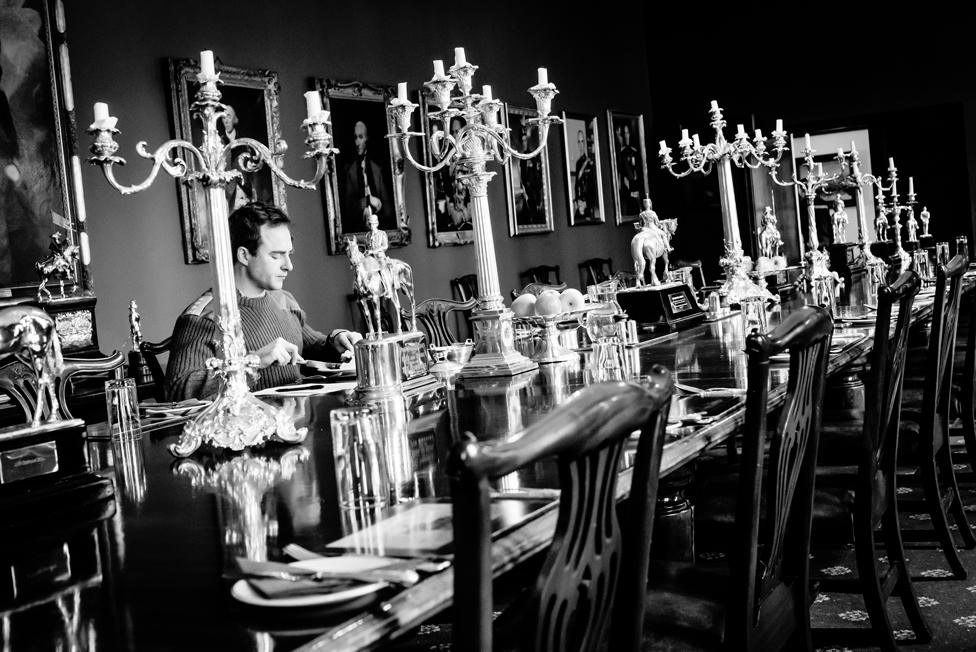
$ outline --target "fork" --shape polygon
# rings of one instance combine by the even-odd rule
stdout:
[[[381,568],[392,569],[407,569],[427,573],[437,573],[449,567],[451,562],[445,559],[424,558],[420,559],[404,559],[392,557],[385,557],[376,555],[376,559],[391,559],[392,563]],[[289,543],[282,548],[282,552],[298,561],[319,559],[327,556],[307,549],[295,543]]]

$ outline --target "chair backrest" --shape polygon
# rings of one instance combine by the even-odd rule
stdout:
[[[808,306],[795,311],[770,333],[753,332],[745,339],[748,358],[748,383],[739,492],[736,511],[735,532],[725,643],[731,649],[769,649],[780,649],[799,628],[809,629],[809,555],[815,468],[827,361],[833,325],[829,314],[820,307]],[[776,428],[767,434],[767,409],[770,357],[789,350],[789,374],[785,400]],[[765,496],[766,519],[761,529],[762,492]],[[763,465],[770,467],[764,479]],[[793,625],[783,627],[784,618]]]
[[[435,346],[445,346],[456,343],[459,341],[450,323],[452,314],[457,311],[461,312],[471,310],[476,304],[476,299],[471,299],[464,301],[454,301],[445,299],[431,298],[417,304],[415,313],[418,324],[427,335],[429,344]],[[402,316],[406,319],[408,315],[405,311]]]
[[[947,435],[955,343],[961,299],[961,279],[969,263],[964,256],[958,255],[951,259],[947,265],[937,266],[934,302],[924,383],[922,413],[922,432],[931,432],[933,436],[920,438],[921,452],[933,452],[937,442],[945,442],[946,438],[937,434]]]
[[[696,290],[700,290],[707,285],[704,275],[701,260],[675,260],[672,264],[674,268],[689,267],[692,269],[692,277]]]
[[[115,378],[121,378],[125,356],[117,351],[110,355],[100,358],[63,358],[63,367],[54,382],[55,390],[59,404],[59,417],[66,419],[74,418],[68,403],[68,396],[70,392],[72,378],[79,374],[104,374],[112,371]],[[5,364],[0,370],[0,390],[12,398],[15,403],[24,411],[25,421],[30,421],[37,403],[38,382],[34,371],[28,366],[15,359],[12,363]]]
[[[605,643],[614,602],[621,606],[613,614],[611,649],[637,649],[640,644],[650,544],[663,439],[672,388],[670,373],[658,365],[651,371],[648,384],[609,382],[586,387],[513,439],[478,442],[473,438],[455,444],[450,460],[455,545],[454,574],[454,650],[492,650],[492,562],[489,481],[545,458],[557,457],[560,482],[559,512],[553,540],[528,602],[523,648],[538,650],[594,650]],[[615,494],[621,455],[631,434],[639,429],[628,514],[619,524]]]
[[[872,483],[876,480],[875,474],[879,469],[886,474],[894,473],[896,466],[898,433],[900,421],[901,400],[911,324],[911,312],[915,298],[920,288],[920,279],[914,271],[906,271],[892,284],[879,289],[877,298],[876,323],[870,362],[870,371],[865,390],[864,446],[861,462],[861,479]],[[898,310],[892,329],[892,311],[897,303]],[[874,494],[868,489],[868,496]]]
[[[554,285],[534,282],[526,284],[521,291],[514,289],[511,292],[511,296],[513,300],[521,294],[532,294],[538,297],[543,292],[547,290],[553,290],[559,292],[566,289],[566,283],[561,283]]]
[[[456,300],[461,301],[466,301],[472,299],[477,299],[478,295],[477,284],[477,274],[467,274],[450,280],[452,291]]]
[[[578,266],[580,277],[581,289],[585,290],[588,285],[592,285],[610,280],[613,276],[612,262],[610,258],[590,258],[579,263]]]
[[[158,357],[171,351],[172,338],[168,337],[160,342],[156,342],[142,341],[139,348],[146,366],[149,370],[151,376],[153,387],[153,395],[157,400],[162,401],[165,394],[165,370]]]
[[[519,275],[519,280],[522,285],[533,283],[553,285],[561,284],[560,273],[560,267],[557,265],[539,265],[523,271]]]

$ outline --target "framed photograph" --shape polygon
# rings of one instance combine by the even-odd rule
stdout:
[[[547,148],[543,148],[539,155],[529,160],[522,160],[512,157],[504,167],[510,236],[552,232],[554,230],[549,162]],[[506,105],[504,117],[506,127],[510,129],[510,142],[517,152],[527,152],[535,150],[540,144],[539,126],[528,122],[538,114],[535,110]]]
[[[6,3],[0,12],[0,173],[0,297],[34,294],[40,281],[34,264],[53,256],[52,236],[57,234],[62,244],[79,254],[70,258],[70,281],[78,284],[80,292],[87,292],[90,286],[86,266],[90,258],[85,222],[80,163],[63,13],[59,2],[44,0],[27,0],[22,2]]]
[[[385,136],[393,131],[393,123],[386,112],[388,102],[396,93],[392,87],[371,84],[359,81],[341,81],[329,79],[316,79],[316,86],[322,96],[323,108],[330,112],[331,130],[334,145],[339,151],[335,158],[335,164],[323,182],[326,205],[328,244],[329,254],[343,254],[346,250],[346,238],[353,235],[362,243],[368,231],[366,216],[372,213],[378,215],[380,229],[386,232],[390,246],[406,246],[411,240],[403,197],[404,161],[398,145]]]
[[[614,201],[616,209],[616,225],[637,221],[642,205],[642,199],[649,196],[649,186],[643,116],[616,112],[608,109],[607,114],[608,129],[613,138],[610,160],[614,191]]]
[[[563,112],[563,138],[566,172],[566,193],[569,210],[569,224],[575,226],[606,223],[602,187],[602,172],[600,162],[600,142],[597,116]]]
[[[433,173],[424,173],[424,177],[428,243],[429,247],[470,245],[474,240],[471,212],[471,200],[469,190],[456,178],[453,166],[448,165]],[[437,130],[455,135],[465,123],[464,118],[459,116],[453,117],[446,131],[442,120],[430,117],[431,106],[436,110],[436,105],[429,105],[427,90],[420,92],[418,102],[420,106],[421,125],[424,133],[423,158],[424,165],[433,165],[433,158],[426,145]]]
[[[223,65],[218,59],[216,67],[221,79],[221,102],[229,107],[226,117],[218,121],[218,131],[225,142],[242,137],[253,138],[268,146],[272,152],[282,152],[279,113],[279,98],[280,88],[276,72],[260,69],[246,69]],[[175,136],[198,145],[202,142],[202,126],[199,120],[191,116],[190,108],[195,100],[199,62],[192,59],[169,59],[169,65]],[[242,178],[225,186],[229,212],[248,201],[262,201],[287,211],[285,185],[265,165],[253,173],[243,169],[238,158],[245,150],[236,148],[229,153],[227,167],[241,170]],[[185,262],[190,265],[209,262],[208,229],[205,190],[200,184],[188,184],[178,181]],[[191,171],[197,166],[193,157],[187,159]],[[281,155],[276,155],[276,164],[282,165]]]

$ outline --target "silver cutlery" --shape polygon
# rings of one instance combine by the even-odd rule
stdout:
[[[375,555],[376,559],[387,560],[391,562],[381,569],[407,569],[428,574],[440,572],[451,565],[450,560],[441,558],[404,558]],[[324,555],[314,552],[295,543],[291,543],[284,546],[282,550],[285,554],[297,560],[313,560],[337,555]]]
[[[279,579],[290,581],[310,581],[349,580],[369,583],[382,582],[404,586],[411,586],[419,581],[420,577],[417,571],[411,568],[388,566],[371,569],[348,571],[339,570],[319,571],[273,562],[258,562],[239,558],[238,562],[241,572],[239,577],[254,578]]]

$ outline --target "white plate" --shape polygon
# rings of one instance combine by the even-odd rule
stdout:
[[[337,366],[333,363],[328,363],[315,360],[307,360],[302,364],[318,373],[324,375],[354,375],[356,371],[355,362],[351,360],[342,363]]]
[[[238,580],[231,588],[231,596],[239,601],[253,606],[283,608],[322,606],[341,603],[372,594],[388,585],[384,582],[358,585],[348,589],[312,595],[273,599],[264,598],[251,587],[246,580]],[[388,565],[392,561],[369,556],[343,555],[295,562],[290,565],[300,568],[318,571],[355,571],[368,570]]]

